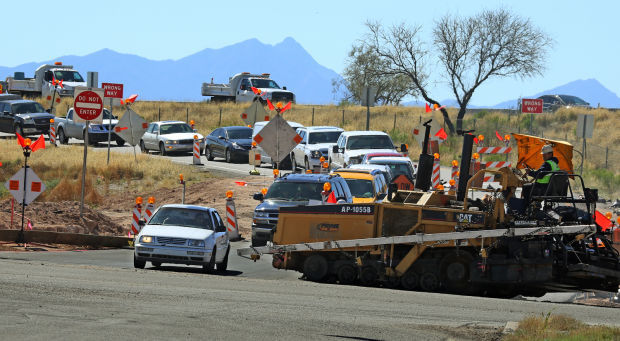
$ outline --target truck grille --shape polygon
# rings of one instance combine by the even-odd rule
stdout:
[[[35,123],[35,124],[40,125],[49,125],[50,123],[50,119],[46,118],[36,118],[38,119],[34,119]]]
[[[173,245],[185,245],[187,240],[183,238],[162,237],[161,237],[158,237],[156,238],[158,243]]]
[[[283,102],[293,101],[293,94],[285,92],[276,92],[272,93],[272,102],[282,101]]]

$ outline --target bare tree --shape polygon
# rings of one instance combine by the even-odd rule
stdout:
[[[383,68],[383,62],[370,50],[362,44],[353,45],[348,57],[347,66],[343,72],[343,78],[332,81],[334,88],[334,94],[343,93],[344,100],[357,102],[361,100],[361,94],[365,86],[372,85],[377,87],[376,101],[381,104],[399,104],[403,97],[404,97],[412,92],[412,87],[410,79],[402,75],[396,75],[386,74],[381,71]]]
[[[523,18],[504,9],[494,11],[486,10],[472,17],[466,18],[446,15],[437,22],[433,34],[435,44],[440,52],[439,58],[444,67],[448,81],[459,105],[459,110],[457,118],[457,129],[462,129],[462,120],[466,112],[467,106],[477,88],[488,79],[495,77],[508,77],[512,76],[526,78],[542,74],[548,48],[550,48],[552,41],[547,35],[532,24],[529,19]]]
[[[418,95],[431,104],[441,104],[431,97],[428,88],[429,76],[427,68],[429,53],[419,36],[421,28],[420,26],[410,27],[403,23],[390,27],[387,31],[379,22],[366,22],[369,32],[365,40],[365,47],[374,53],[381,61],[382,68],[381,73],[388,75],[401,75],[410,79],[413,85],[412,93]],[[454,126],[451,121],[446,110],[441,108],[445,123],[451,133],[455,132]]]

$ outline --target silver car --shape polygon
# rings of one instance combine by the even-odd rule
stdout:
[[[180,121],[161,121],[150,123],[140,142],[141,151],[147,154],[149,150],[157,150],[162,155],[172,152],[191,152],[193,148],[194,136],[198,137],[200,152],[202,156],[205,146],[205,141],[204,137],[189,126],[186,122]]]

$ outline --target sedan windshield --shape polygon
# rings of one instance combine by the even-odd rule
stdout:
[[[213,230],[208,211],[194,209],[167,207],[165,207],[158,210],[151,219],[148,224],[151,225],[162,225],[181,226]]]
[[[373,198],[373,184],[371,180],[359,179],[345,179],[349,187],[351,193],[353,197],[360,198]]]
[[[321,193],[323,189],[323,183],[315,183],[289,182],[282,181],[278,182],[274,182],[270,187],[265,197],[265,199],[279,200],[298,201],[318,200],[322,200]]]
[[[65,82],[84,82],[84,80],[80,74],[76,71],[54,71],[54,76],[56,80],[61,80]]]
[[[28,102],[26,103],[21,103],[13,104],[11,108],[12,113],[16,114],[35,113],[43,113],[46,111],[45,110],[42,106],[42,105],[37,102]]]
[[[392,178],[396,178],[397,176],[402,174],[407,176],[413,179],[413,174],[414,170],[411,164],[403,162],[384,161],[375,159],[372,159],[368,162],[371,164],[378,164],[387,165],[390,169],[392,174]]]
[[[272,80],[268,79],[255,78],[250,80],[253,87],[260,88],[267,88],[280,89],[280,88],[276,82]]]
[[[230,139],[236,140],[239,139],[251,139],[252,137],[252,130],[253,129],[250,128],[246,129],[233,129],[227,130],[229,140]]]
[[[193,129],[188,125],[184,123],[181,123],[177,124],[165,124],[160,126],[160,133],[161,135],[178,133],[193,133]]]
[[[343,132],[338,131],[334,131],[332,132],[314,132],[309,134],[308,143],[308,144],[331,143],[336,143],[339,137],[342,133]]]
[[[389,136],[385,135],[361,135],[359,136],[350,136],[347,141],[346,145],[347,149],[351,150],[360,149],[395,149]]]

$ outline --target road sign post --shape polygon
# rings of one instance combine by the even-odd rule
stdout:
[[[377,87],[375,86],[365,86],[362,91],[361,102],[362,106],[366,106],[367,110],[366,121],[366,131],[370,130],[369,129],[370,115],[370,106],[374,106],[376,94],[377,94]]]
[[[543,111],[543,99],[522,99],[520,104],[521,108],[521,113],[530,113],[530,127],[529,132],[531,136],[533,133],[533,114],[541,114]]]
[[[102,83],[102,87],[104,90],[104,98],[109,98],[110,106],[110,118],[108,124],[108,137],[107,160],[107,164],[109,164],[110,158],[111,129],[111,123],[113,116],[113,100],[118,97],[119,99],[123,97],[123,84],[107,83]]]
[[[580,172],[583,172],[584,162],[586,158],[587,153],[586,152],[587,148],[586,141],[587,138],[592,138],[593,136],[594,120],[594,116],[590,114],[578,114],[577,131],[577,135],[582,138],[582,159],[580,168]]]
[[[82,172],[81,191],[80,218],[83,218],[84,201],[85,193],[86,163],[87,161],[87,150],[89,134],[89,125],[91,121],[102,122],[101,115],[103,108],[104,89],[92,88],[76,87],[74,91],[74,110],[77,117],[85,122],[84,145],[84,152]]]

